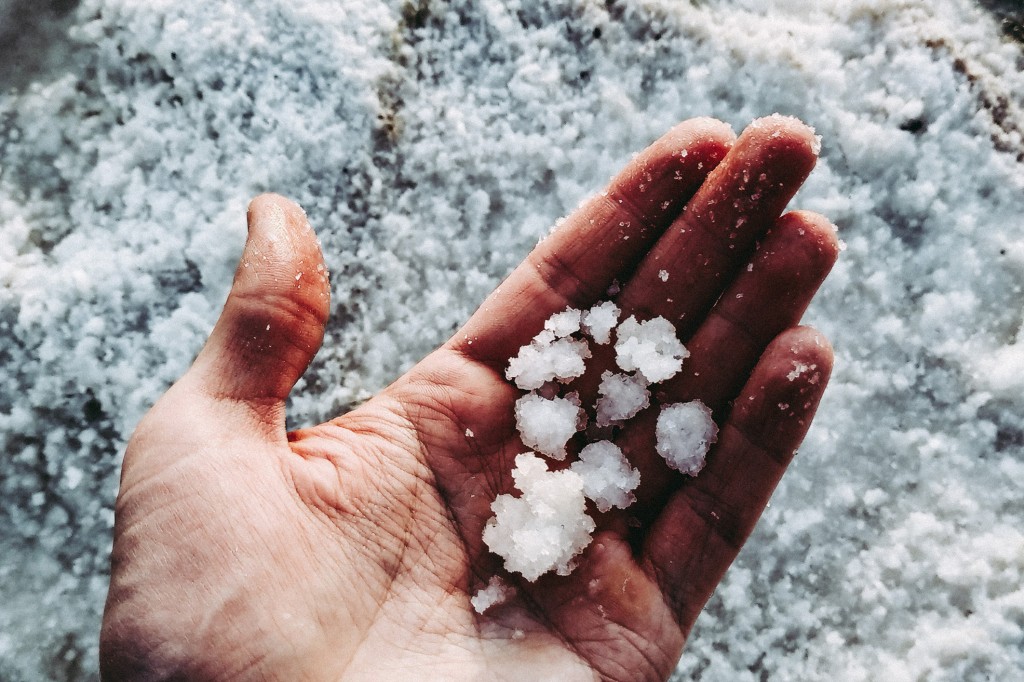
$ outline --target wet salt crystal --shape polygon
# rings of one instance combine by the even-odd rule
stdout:
[[[570,308],[560,313],[554,315],[545,322],[545,330],[553,333],[556,338],[562,338],[570,335],[580,330],[581,322],[581,311],[573,308]]]
[[[611,339],[611,332],[617,324],[621,311],[612,301],[606,301],[594,306],[581,315],[581,329],[587,334],[598,344],[603,345],[609,343]]]
[[[667,380],[680,371],[684,359],[690,354],[676,336],[675,329],[671,322],[659,316],[641,323],[632,316],[618,326],[615,348],[617,365],[623,370],[629,372],[638,371],[651,383],[658,383]]]
[[[670,467],[688,475],[694,476],[704,467],[706,455],[712,444],[717,441],[718,428],[713,419],[711,410],[698,399],[687,403],[677,403],[663,407],[656,424],[656,450],[666,461]]]
[[[586,423],[586,416],[575,393],[563,398],[556,397],[548,399],[535,393],[530,393],[517,400],[514,410],[518,429],[524,445],[557,460],[563,460],[566,456],[566,444],[573,435],[584,428]]]
[[[476,435],[474,433],[471,429],[467,428],[465,430],[465,436],[468,438],[472,438]]]
[[[517,455],[512,475],[516,488],[522,492],[522,496],[499,495],[490,507],[494,515],[484,527],[483,539],[491,551],[504,559],[506,570],[518,572],[531,582],[551,570],[567,576],[573,568],[573,559],[590,543],[595,524],[586,513],[582,477],[571,470],[551,472],[540,458],[530,453]]]
[[[809,370],[813,370],[816,369],[816,365],[809,365],[795,360],[792,370],[787,375],[787,379],[791,382],[802,375]]]
[[[642,374],[617,374],[606,370],[601,377],[601,382],[598,389],[599,395],[596,406],[596,422],[598,426],[607,426],[615,422],[631,418],[650,404],[650,393],[648,389],[648,383]]]
[[[667,270],[661,269],[658,274],[659,279],[663,282],[667,282],[669,278],[669,274]]]
[[[555,380],[565,382],[578,377],[584,373],[585,367],[584,360],[591,356],[588,344],[584,341],[567,338],[550,340],[552,333],[549,329],[544,331],[527,346],[523,346],[517,356],[510,360],[506,373],[508,379],[514,381],[517,387],[524,390],[531,390],[539,388],[548,381]]]
[[[493,606],[499,605],[509,600],[515,593],[515,589],[506,583],[498,576],[492,576],[486,586],[477,591],[470,600],[472,607],[476,613],[482,614]]]
[[[571,465],[571,470],[580,476],[583,482],[583,494],[594,502],[598,510],[603,513],[609,511],[612,507],[625,508],[631,505],[635,500],[633,492],[640,483],[640,472],[632,468],[619,447],[608,441],[600,441],[586,446],[580,453],[579,460]]]

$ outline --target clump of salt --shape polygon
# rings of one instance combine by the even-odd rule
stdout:
[[[510,360],[506,373],[508,379],[514,381],[517,387],[524,390],[531,390],[539,388],[547,382],[554,380],[564,383],[582,375],[585,370],[585,360],[591,357],[590,349],[586,341],[567,337],[557,339],[551,330],[544,330],[528,345],[521,347],[518,355]]]
[[[632,492],[639,485],[640,477],[639,471],[632,468],[619,447],[608,441],[600,441],[584,447],[579,456],[579,460],[572,464],[571,470],[579,475],[583,482],[583,494],[594,502],[600,512],[607,512],[613,507],[626,508],[636,500]]]
[[[553,315],[545,322],[545,329],[553,333],[557,339],[569,336],[580,330],[582,313],[579,309],[569,308],[564,311]]]
[[[506,570],[520,573],[531,582],[552,569],[560,575],[567,575],[571,572],[573,559],[590,543],[595,524],[586,513],[582,477],[571,470],[550,472],[543,460],[530,453],[517,455],[512,475],[516,486],[523,494],[518,498],[511,495],[499,495],[491,505],[493,515],[484,528],[483,539],[491,551],[504,558]]]
[[[584,374],[591,351],[583,333],[599,344],[608,344],[616,327],[615,360],[624,373],[603,372],[599,388],[594,420],[599,428],[628,421],[652,403],[649,385],[667,380],[679,372],[689,352],[678,339],[673,324],[660,316],[640,323],[632,316],[618,325],[621,310],[609,300],[582,312],[571,307],[547,319],[543,330],[510,361],[505,375],[521,389],[532,391],[515,402],[515,419],[524,445],[559,461],[567,458],[567,442],[586,427],[587,415],[576,392],[560,397],[556,381],[564,384]],[[589,443],[568,470],[550,471],[545,462],[532,452],[516,456],[512,477],[521,496],[499,495],[490,506],[494,515],[487,523],[482,537],[490,550],[504,559],[506,568],[532,581],[553,569],[563,576],[572,571],[574,559],[589,544],[596,523],[586,514],[586,499],[590,498],[601,513],[633,504],[640,477],[616,444],[606,440]],[[672,468],[695,476],[703,466],[707,452],[718,436],[710,410],[698,401],[664,407],[656,423],[656,448]],[[506,596],[494,581],[470,600],[479,613]]]
[[[612,301],[605,301],[594,306],[582,314],[581,323],[583,331],[591,337],[597,344],[604,345],[611,341],[611,332],[617,324],[621,311]]]
[[[661,316],[640,323],[632,316],[619,325],[615,347],[617,364],[626,372],[638,371],[651,383],[657,383],[669,379],[681,370],[683,360],[690,354],[676,336],[676,331],[672,323]]]
[[[549,399],[535,393],[530,393],[517,400],[515,407],[515,416],[522,441],[528,447],[558,460],[563,460],[566,456],[566,444],[573,435],[584,428],[586,424],[586,415],[576,394],[572,393],[563,398],[557,397]]]
[[[515,589],[506,583],[498,576],[492,576],[487,585],[476,592],[470,601],[475,613],[482,614],[493,606],[499,605],[509,600],[515,594]]]
[[[698,400],[685,403],[679,403],[665,406],[659,415],[656,426],[656,450],[666,461],[670,467],[688,475],[694,476],[704,467],[706,455],[712,444],[717,441],[718,428],[713,419],[711,409]]]
[[[648,389],[648,384],[644,376],[639,374],[617,374],[606,370],[602,375],[598,390],[599,396],[596,406],[596,422],[598,426],[607,426],[613,423],[631,418],[650,404],[650,393]]]

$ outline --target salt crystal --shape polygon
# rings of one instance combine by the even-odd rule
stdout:
[[[615,422],[631,418],[650,404],[650,393],[648,389],[648,384],[644,376],[637,374],[617,374],[606,370],[602,375],[598,391],[600,396],[596,405],[596,422],[598,426],[607,426]]]
[[[609,343],[611,339],[611,332],[618,322],[621,311],[612,301],[606,301],[594,306],[582,314],[581,323],[583,331],[587,334],[598,344],[603,345]]]
[[[658,276],[661,281],[663,282],[667,282],[669,278],[669,274],[667,270],[661,269],[663,270],[659,270]]]
[[[516,486],[523,494],[518,498],[511,495],[499,495],[491,506],[494,516],[486,523],[482,538],[491,551],[504,558],[506,570],[518,572],[531,582],[551,570],[566,576],[572,571],[574,558],[590,543],[595,523],[586,513],[582,477],[570,470],[551,472],[540,458],[530,453],[517,455],[512,475]]]
[[[564,398],[547,399],[535,393],[530,393],[517,400],[514,408],[517,424],[523,443],[528,447],[558,460],[563,460],[566,456],[566,444],[573,435],[585,427],[586,417],[578,398],[574,393]]]
[[[656,317],[641,323],[631,316],[618,327],[615,347],[618,366],[626,372],[639,371],[651,383],[658,383],[669,379],[681,370],[683,360],[688,357],[689,353],[681,342],[676,338],[674,325],[662,317]]]
[[[545,330],[530,344],[521,348],[519,354],[510,361],[506,373],[507,378],[514,381],[517,387],[524,390],[531,390],[539,388],[548,381],[556,380],[563,383],[583,375],[585,368],[584,360],[591,356],[588,344],[584,341],[570,338],[563,338],[550,341],[551,330]]]
[[[477,591],[470,601],[475,613],[482,614],[493,606],[499,605],[509,600],[515,593],[514,588],[506,583],[498,576],[492,576],[486,586]]]
[[[791,382],[802,375],[809,370],[813,370],[816,369],[816,365],[808,365],[795,360],[793,368],[787,375],[787,379]]]
[[[579,460],[571,465],[571,470],[579,475],[583,482],[583,492],[586,497],[594,501],[599,511],[603,513],[608,511],[613,507],[626,508],[636,500],[633,492],[640,483],[640,472],[632,468],[619,447],[608,441],[600,441],[587,446],[581,451]]]
[[[468,438],[472,438],[476,435],[474,433],[471,429],[467,428],[465,430],[465,436]]]
[[[711,410],[698,399],[687,403],[677,403],[663,407],[656,424],[656,450],[666,461],[670,467],[693,477],[704,467],[706,455],[712,444],[717,441],[718,428],[713,419]]]
[[[545,322],[545,330],[552,332],[556,338],[566,337],[580,330],[581,322],[581,311],[573,308],[570,308],[560,313],[555,314]]]

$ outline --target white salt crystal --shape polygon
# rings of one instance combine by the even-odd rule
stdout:
[[[793,369],[787,375],[787,379],[791,382],[802,375],[809,370],[813,370],[816,369],[816,365],[808,365],[798,361],[794,363]]]
[[[554,314],[545,323],[545,329],[553,333],[555,337],[559,338],[566,337],[580,330],[582,313],[579,309],[569,308],[562,312]]]
[[[583,331],[591,337],[598,344],[603,345],[609,343],[611,339],[611,332],[618,322],[621,311],[612,301],[606,301],[592,307],[582,315],[581,324]]]
[[[712,444],[717,441],[718,428],[713,419],[711,410],[698,399],[687,403],[680,403],[664,406],[658,418],[656,428],[656,450],[666,461],[670,467],[693,477],[704,467],[706,455]]]
[[[615,347],[617,364],[625,371],[639,371],[651,384],[667,380],[680,371],[683,360],[689,356],[689,352],[677,338],[674,326],[666,319],[659,316],[641,323],[631,316],[618,327]]]
[[[661,269],[663,270],[659,270],[658,276],[661,281],[663,282],[667,282],[669,278],[669,273],[667,270]]]
[[[515,592],[514,588],[506,583],[498,576],[494,576],[489,579],[488,585],[477,591],[470,601],[473,608],[478,614],[482,614],[491,607],[497,605],[504,603],[513,596]]]
[[[631,467],[619,447],[608,441],[600,441],[586,446],[580,453],[579,460],[572,464],[571,470],[579,475],[583,482],[583,492],[586,497],[594,501],[600,513],[607,512],[613,507],[626,508],[636,500],[632,492],[639,485],[640,479],[639,471]]]
[[[599,397],[596,406],[596,422],[598,426],[607,426],[614,422],[631,418],[650,404],[650,393],[648,389],[648,384],[644,376],[640,374],[617,374],[606,370],[601,377],[601,382],[598,389]]]
[[[574,434],[585,427],[586,416],[575,393],[562,398],[556,397],[549,399],[535,393],[530,393],[517,400],[515,407],[515,414],[518,428],[523,442],[526,446],[560,461],[566,457],[565,445]]]
[[[565,382],[580,376],[584,373],[585,365],[584,360],[592,356],[586,341],[564,338],[547,341],[551,330],[546,330],[547,334],[543,332],[527,346],[521,347],[518,355],[510,361],[506,373],[507,378],[514,381],[517,387],[524,390],[531,390],[539,388],[546,382],[554,380]]]
[[[490,506],[494,514],[484,528],[483,539],[491,551],[504,558],[506,570],[518,572],[531,582],[552,569],[562,576],[571,573],[573,559],[590,543],[595,524],[586,513],[582,477],[570,470],[551,472],[540,458],[530,453],[517,455],[512,475],[516,486],[522,493],[521,497],[500,494]]]
[[[67,488],[71,490],[75,490],[84,478],[84,472],[76,466],[68,466],[65,470],[65,483]]]

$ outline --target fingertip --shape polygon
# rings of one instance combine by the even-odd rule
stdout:
[[[279,195],[263,194],[250,201],[247,214],[248,235],[230,292],[220,318],[204,348],[197,358],[191,373],[210,393],[246,401],[283,400],[320,347],[330,307],[330,290],[328,274],[318,242],[304,211],[295,203]]]
[[[744,133],[764,145],[782,149],[788,149],[804,152],[807,157],[816,160],[821,151],[821,138],[816,133],[815,129],[794,116],[789,116],[776,113],[756,119],[750,123]]]
[[[787,330],[778,335],[769,345],[762,357],[770,362],[765,369],[773,376],[778,377],[783,369],[795,364],[814,365],[818,372],[831,372],[834,359],[834,352],[830,341],[825,335],[813,327],[805,325],[800,325]],[[792,384],[796,379],[803,376],[803,372],[797,372],[791,376],[788,369],[785,379]],[[811,381],[812,385],[819,381]],[[810,380],[810,376],[804,378]]]
[[[319,242],[305,212],[299,205],[283,196],[272,193],[264,193],[251,200],[247,211],[248,237],[235,284],[243,289],[247,286],[260,288],[266,296],[277,293],[299,299],[321,323],[325,323],[328,315],[330,294],[329,275]],[[239,278],[250,281],[239,283]]]
[[[672,128],[666,136],[689,140],[702,140],[719,145],[730,146],[737,139],[737,134],[730,124],[712,117],[695,117],[681,122]]]
[[[795,265],[808,268],[821,279],[828,273],[838,258],[840,251],[839,237],[835,225],[822,215],[811,211],[797,210],[785,214],[777,220],[771,231],[777,240],[785,244],[788,251],[792,252]]]
[[[686,120],[676,125],[651,146],[652,156],[659,157],[665,162],[675,162],[685,167],[687,157],[692,157],[689,164],[695,167],[700,164],[705,172],[710,172],[726,155],[737,139],[736,133],[729,124],[710,117],[700,117]]]
[[[778,336],[767,348],[734,406],[730,421],[750,442],[762,444],[765,450],[787,462],[803,438],[817,409],[833,368],[834,356],[832,346],[825,336],[811,327],[801,326],[789,329]]]

